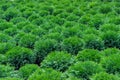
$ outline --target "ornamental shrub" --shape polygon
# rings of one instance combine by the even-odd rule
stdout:
[[[77,54],[77,57],[76,57],[78,61],[92,61],[99,62],[101,59],[101,55],[99,51],[98,50],[90,49],[85,49],[81,51]]]
[[[11,21],[14,25],[15,24],[26,21],[26,19],[22,17],[16,17],[10,20],[10,23]]]
[[[11,40],[12,39],[9,35],[2,33],[0,33],[0,43],[5,42],[7,42]]]
[[[83,37],[85,42],[85,48],[91,49],[95,49],[100,50],[104,49],[104,43],[101,38],[96,35],[92,34],[88,34]]]
[[[43,24],[44,22],[44,18],[40,17],[35,19],[32,21],[33,24],[39,26]]]
[[[47,55],[49,53],[52,51],[56,50],[56,47],[57,41],[53,39],[47,39],[43,40],[45,39],[41,39],[35,43],[34,48],[34,52],[36,55],[36,63],[39,64],[40,64],[40,63]]]
[[[16,46],[16,45],[10,42],[5,42],[7,43],[0,43],[0,54],[4,54],[9,50]]]
[[[79,17],[73,14],[69,15],[66,19],[69,21],[71,21],[78,22],[79,18]]]
[[[62,25],[65,23],[65,19],[63,18],[57,17],[53,17],[51,20],[52,22],[61,26]]]
[[[25,35],[21,37],[18,43],[18,45],[24,47],[33,49],[34,47],[34,45],[38,38],[37,36],[30,34],[25,34]]]
[[[69,66],[75,62],[74,57],[73,57],[69,54],[65,52],[53,52],[49,54],[48,55],[43,61],[42,60],[41,67],[46,68],[52,68],[56,70],[64,72],[64,71],[68,69]]]
[[[23,66],[19,69],[19,71],[22,75],[22,77],[26,80],[27,80],[27,78],[39,68],[39,66],[35,64],[27,64]]]
[[[6,21],[0,23],[0,31],[2,31],[6,29],[14,27],[13,26],[13,24],[9,22],[4,22]]]
[[[16,69],[18,69],[22,66],[28,63],[29,64],[30,63],[34,63],[35,61],[35,57],[32,51],[31,49],[30,51],[30,49],[17,46],[18,47],[13,48],[6,53],[8,63],[9,62],[13,67],[14,65]]]
[[[8,34],[10,36],[14,36],[20,31],[15,27],[13,28],[9,28],[4,30],[3,33]]]
[[[82,80],[82,79],[71,76],[72,77],[70,77],[64,80]]]
[[[63,35],[62,37],[61,33],[56,32],[52,32],[48,34],[46,34],[41,38],[47,39],[45,38],[54,39],[57,41],[60,42],[63,40]]]
[[[99,11],[100,12],[104,14],[106,14],[112,11],[112,10],[111,6],[107,5],[108,4],[104,4],[100,6]]]
[[[36,29],[32,29],[31,33],[37,36],[41,37],[47,33],[47,31],[42,28],[34,28]]]
[[[27,19],[28,18],[34,13],[31,9],[27,8],[29,9],[24,9],[26,10],[22,12],[22,16]]]
[[[106,56],[110,56],[114,54],[120,54],[120,50],[116,48],[108,48],[102,51],[101,52],[102,55],[108,57]]]
[[[114,23],[112,24],[120,25],[120,21],[119,23],[120,19],[120,16],[116,16],[118,17],[114,16],[116,17],[110,18],[109,23]]]
[[[30,25],[30,22],[28,21],[24,21],[17,23],[16,26],[18,29],[22,29],[24,26],[29,25]]]
[[[81,28],[78,26],[72,26],[74,27],[70,26],[67,28],[63,28],[61,34],[62,36],[66,38],[74,36],[82,37],[83,35]],[[71,21],[71,23],[72,23],[72,22]]]
[[[2,54],[0,54],[0,64],[6,64],[7,60],[6,56]]]
[[[118,35],[116,32],[112,31],[108,31],[102,34],[102,40],[103,38],[105,48],[116,47],[117,44],[116,41],[118,38],[117,39]]]
[[[101,72],[96,74],[89,80],[120,80],[120,78],[112,74],[109,74],[105,72]]]
[[[10,72],[14,70],[14,68],[9,66],[10,65],[1,65],[0,63],[0,78],[1,78],[9,76]]]
[[[120,30],[119,26],[116,25],[111,23],[107,23],[100,26],[100,31],[101,31],[105,32],[109,30],[112,31],[119,31]]]
[[[63,50],[67,51],[72,54],[77,54],[78,52],[79,51],[83,49],[84,47],[84,42],[81,38],[74,36],[72,37],[66,38],[64,39],[62,45],[63,43]]]
[[[28,80],[65,80],[63,79],[62,78],[62,73],[54,70],[52,69],[48,69],[50,68],[46,69],[39,69],[34,72],[31,76],[29,76]]]
[[[35,13],[36,14],[31,14],[33,15],[29,16],[28,20],[29,18],[29,21],[32,21],[38,18],[39,18],[39,14]]]
[[[37,28],[38,27],[32,24],[29,24],[25,26],[21,29],[25,32],[28,33],[32,31],[32,30]]]
[[[120,58],[119,60],[120,55],[118,54],[114,54],[107,57],[105,57],[101,60],[101,64],[106,71],[106,72],[115,74],[116,73],[120,73]]]
[[[22,80],[24,79],[16,78],[7,77],[5,78],[0,78],[0,80]]]
[[[87,61],[83,62],[78,62],[71,66],[69,68],[66,74],[69,76],[73,76],[78,78],[82,78],[84,80],[89,80],[90,79],[90,75],[91,76],[102,71],[103,71],[102,65],[101,67],[99,64],[98,64],[94,62],[90,61]]]
[[[4,19],[7,21],[9,21],[14,18],[17,17],[19,17],[21,14],[17,9],[13,8],[8,8],[5,12],[3,18]]]
[[[18,43],[23,36],[27,34],[21,31],[19,33],[14,36],[14,39],[16,43],[17,46],[18,44]]]

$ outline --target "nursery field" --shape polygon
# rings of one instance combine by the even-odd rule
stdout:
[[[120,80],[120,0],[0,0],[0,80]]]

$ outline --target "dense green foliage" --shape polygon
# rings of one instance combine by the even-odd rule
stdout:
[[[120,0],[0,0],[0,80],[120,80],[120,58],[119,60],[120,54],[120,14]]]
[[[65,52],[53,52],[51,53],[45,58],[41,64],[41,67],[46,68],[52,68],[56,70],[62,71],[62,72],[66,70],[66,68],[67,70],[69,66],[75,62],[71,55]]]

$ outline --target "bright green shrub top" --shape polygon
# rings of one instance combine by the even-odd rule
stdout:
[[[74,36],[73,37],[65,38],[63,41],[63,50],[65,50],[72,54],[77,54],[78,52],[79,51],[83,49],[84,47],[84,42],[81,38]]]
[[[11,37],[9,35],[2,33],[0,33],[0,42],[7,42],[11,40]]]
[[[106,72],[116,74],[114,73],[119,73],[120,71],[120,58],[119,60],[120,56],[119,54],[114,54],[107,57],[104,57],[101,61],[101,65],[102,65],[104,69],[105,67]]]
[[[109,74],[105,72],[101,72],[96,74],[89,80],[120,80],[120,78],[119,77],[112,74]]]
[[[27,64],[23,66],[19,69],[19,71],[22,75],[23,78],[26,79],[40,67],[34,64]]]
[[[74,57],[69,54],[65,52],[53,52],[49,54],[48,55],[43,61],[42,60],[41,67],[46,68],[52,68],[56,70],[64,72],[67,68],[68,69],[69,66],[75,62]]]
[[[22,80],[24,79],[16,78],[6,77],[8,78],[0,78],[0,80]]]
[[[75,76],[75,77],[84,79],[89,80],[90,79],[90,75],[91,76],[102,71],[103,71],[102,65],[101,67],[99,64],[98,64],[94,62],[90,61],[86,61],[84,62],[78,62],[71,66],[69,68],[67,72],[68,76]]]
[[[102,56],[101,55],[99,51],[98,50],[90,49],[85,49],[81,51],[77,54],[77,57],[76,57],[78,61],[92,61],[99,62],[100,61]]]
[[[38,40],[38,37],[32,34],[27,34],[23,35],[20,39],[18,43],[19,45],[20,46],[33,49],[34,47],[35,42]]]
[[[5,42],[7,43],[0,43],[0,54],[4,54],[9,50],[16,46],[16,45],[10,42]]]
[[[47,55],[49,53],[52,51],[56,50],[56,47],[57,41],[53,39],[44,39],[46,40],[42,39],[44,40],[40,39],[38,42],[37,40],[34,46],[34,52],[36,55],[36,63],[39,64],[40,64],[40,63]]]
[[[0,63],[0,78],[6,77],[10,75],[10,72],[14,70],[14,67],[10,67],[9,65],[1,65]]]
[[[104,43],[101,38],[93,34],[87,34],[89,35],[85,35],[84,38],[85,44],[85,48],[91,49],[95,49],[102,50],[104,49]]]
[[[10,49],[12,50],[7,51],[6,55],[8,60],[8,61],[11,65],[16,67],[16,69],[18,69],[22,66],[28,63],[29,64],[30,63],[34,63],[35,59],[35,55],[33,53],[31,49],[30,51],[30,49],[17,46],[17,47]]]
[[[28,80],[65,80],[63,79],[62,78],[62,73],[54,70],[52,69],[48,69],[50,68],[46,69],[39,69],[34,72],[31,76],[29,76]]]
[[[114,54],[120,54],[120,50],[116,48],[108,48],[102,51],[101,52],[102,55],[104,56],[108,56],[108,57]]]
[[[0,64],[5,64],[7,61],[7,59],[5,55],[1,54],[0,55]]]

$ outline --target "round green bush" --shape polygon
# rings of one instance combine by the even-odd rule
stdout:
[[[120,73],[120,58],[119,60],[120,55],[118,54],[114,54],[112,55],[111,55],[107,57],[102,58],[101,63],[101,64],[106,71],[106,72],[115,74],[116,73]]]
[[[57,41],[53,39],[47,39],[43,40],[45,39],[41,39],[37,41],[36,42],[34,46],[34,52],[36,55],[36,63],[39,64],[40,64],[40,63],[47,55],[49,53],[52,51],[56,50],[56,47]]]
[[[61,33],[56,32],[52,32],[48,34],[45,34],[42,38],[44,39],[49,38],[50,39],[54,39],[59,42],[61,42],[63,39],[63,35],[62,37]]]
[[[42,28],[36,28],[32,30],[31,33],[37,36],[41,37],[47,33],[47,31]]]
[[[15,24],[22,22],[27,20],[26,19],[22,17],[16,17],[10,20],[10,23],[11,21],[14,25]]]
[[[19,71],[22,75],[22,77],[26,80],[27,80],[27,78],[39,68],[39,66],[35,64],[27,64],[25,65],[21,67],[20,67]]]
[[[57,24],[61,26],[62,25],[65,23],[65,19],[63,18],[58,17],[54,17],[50,20],[55,24]]]
[[[25,34],[25,35],[21,37],[18,43],[18,45],[24,47],[33,49],[34,47],[34,45],[38,38],[37,36],[30,34]]]
[[[6,64],[7,60],[6,56],[2,54],[0,54],[0,64]]]
[[[104,23],[102,19],[104,19],[100,16],[102,15],[94,15],[93,18],[92,17],[89,23],[89,26],[94,27],[94,28],[99,30],[100,26]]]
[[[21,14],[17,9],[13,8],[8,8],[5,12],[3,18],[8,21],[9,21],[14,18],[20,16]]]
[[[14,27],[13,26],[13,24],[9,22],[5,22],[5,21],[1,23],[0,24],[0,31],[2,31],[6,29]]]
[[[100,31],[101,31],[105,32],[109,30],[114,31],[119,31],[120,30],[119,26],[116,25],[111,23],[108,23],[100,26]]]
[[[99,64],[98,64],[94,62],[90,61],[87,61],[83,62],[78,62],[71,66],[69,68],[66,74],[69,76],[74,76],[78,78],[82,78],[84,80],[89,80],[90,78],[89,77],[93,75],[102,71],[103,71],[102,65],[101,67]]]
[[[35,13],[37,14],[32,14],[31,17],[30,15],[28,19],[30,20],[28,21],[32,21],[38,18],[39,18],[39,14]]]
[[[104,42],[105,48],[107,48],[116,47],[117,45],[117,41],[116,41],[118,38],[118,34],[116,32],[112,31],[108,31],[102,34],[102,38]]]
[[[120,80],[120,78],[112,74],[109,74],[105,72],[101,72],[96,74],[89,80]]]
[[[7,77],[11,74],[9,73],[14,70],[14,68],[9,66],[10,65],[1,65],[0,63],[0,78]]]
[[[7,42],[11,40],[12,39],[9,35],[2,33],[0,33],[0,43],[5,42]]]
[[[14,78],[18,78],[22,79],[22,74],[18,71],[20,70],[13,70],[15,71],[11,71],[8,77]]]
[[[35,19],[32,21],[32,24],[39,26],[43,24],[44,22],[44,18],[40,17]]]
[[[22,80],[24,79],[16,78],[6,77],[8,78],[0,78],[0,80]]]
[[[104,14],[106,14],[112,11],[112,7],[106,4],[104,4],[100,6],[99,11],[100,12]]]
[[[27,10],[26,8],[26,10],[22,12],[22,16],[27,19],[28,18],[33,14],[33,11],[28,8]]]
[[[22,30],[23,27],[31,24],[29,21],[24,21],[17,23],[16,26],[18,29]]]
[[[115,16],[112,18],[110,18],[109,23],[114,23],[112,24],[120,25],[120,21],[119,23],[120,19],[120,16]]]
[[[69,54],[65,52],[53,52],[49,54],[48,55],[43,61],[42,60],[41,67],[46,68],[52,68],[56,70],[64,72],[64,71],[68,69],[69,66],[75,62],[74,57],[73,57]]]
[[[99,51],[98,50],[90,49],[85,49],[81,51],[77,54],[76,60],[77,59],[79,61],[91,61],[100,62],[101,58],[101,55]]]
[[[31,76],[29,76],[28,80],[65,80],[63,79],[62,78],[62,73],[54,70],[52,69],[48,69],[50,68],[46,69],[39,69],[34,72]]]
[[[82,80],[82,79],[71,76],[72,77],[70,77],[64,80]]]
[[[67,18],[66,17],[67,21],[72,21],[77,22],[79,19],[79,17],[73,14],[70,14]]]
[[[83,37],[85,42],[85,48],[92,49],[103,50],[104,48],[104,44],[101,38],[93,34],[88,34]]]
[[[114,54],[120,54],[120,50],[116,48],[108,48],[102,51],[101,52],[102,55],[108,57],[106,56],[110,56]]]
[[[15,27],[11,28],[9,28],[4,30],[3,33],[4,33],[10,36],[14,36],[20,31]]]
[[[29,25],[25,25],[22,29],[24,32],[28,33],[32,31],[32,30],[37,28],[38,27],[32,24],[27,24]]]
[[[79,26],[75,26],[73,27],[69,26],[68,28],[62,28],[62,30],[61,35],[66,38],[74,36],[73,37],[75,36],[82,37],[83,35],[81,28]],[[73,22],[73,24],[74,24],[74,23]]]
[[[9,50],[16,46],[16,45],[10,42],[5,42],[7,43],[0,43],[0,54],[4,54]]]
[[[19,33],[14,36],[14,39],[16,43],[17,46],[18,44],[18,43],[23,36],[27,34],[21,31]]]
[[[13,66],[15,66],[16,69],[18,69],[22,66],[28,63],[29,64],[30,63],[34,63],[35,61],[35,56],[32,51],[31,49],[30,51],[30,49],[17,46],[18,47],[13,48],[6,53],[7,59],[9,63]]]
[[[77,54],[78,52],[79,51],[83,49],[84,47],[84,42],[81,38],[74,36],[72,37],[66,38],[64,39],[62,44],[63,46],[63,50],[65,50],[72,54]]]
[[[90,28],[85,28],[84,32],[83,30],[83,35],[86,35],[84,36],[83,37],[87,36],[87,35],[91,35],[98,36],[100,33],[101,32],[92,27],[88,27]]]

